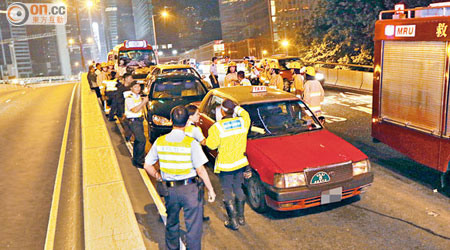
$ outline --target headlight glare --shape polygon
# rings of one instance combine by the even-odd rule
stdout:
[[[298,173],[279,174],[275,174],[274,179],[274,186],[278,188],[290,188],[294,187],[305,186],[306,184],[305,176],[303,172]]]
[[[157,125],[164,126],[172,126],[172,122],[168,119],[162,116],[154,115],[152,117],[152,122]]]
[[[361,161],[352,163],[353,167],[353,176],[354,176],[369,172],[370,170],[370,161],[368,159]]]

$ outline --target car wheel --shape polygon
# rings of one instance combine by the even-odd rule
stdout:
[[[254,172],[251,178],[247,180],[246,186],[247,196],[247,200],[252,209],[259,213],[263,213],[267,211],[267,205],[265,199],[265,192],[260,179]]]

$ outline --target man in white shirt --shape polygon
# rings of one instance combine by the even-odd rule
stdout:
[[[140,92],[141,89],[140,84],[135,81],[130,85],[131,91],[127,93],[125,100],[125,115],[129,122],[130,128],[135,138],[133,146],[133,157],[132,162],[135,167],[143,168],[143,165],[145,156],[145,152],[146,138],[144,134],[143,121],[144,119],[143,114],[143,110],[145,106],[148,102],[148,98],[147,96],[141,99]]]
[[[239,71],[237,74],[239,82],[240,82],[240,86],[251,86],[251,82],[246,78],[245,77],[245,72],[243,71]]]
[[[217,65],[217,61],[218,61],[217,57],[213,57],[212,59],[212,63],[210,69],[210,76],[209,76],[211,84],[213,87],[214,88],[219,88],[218,76]]]

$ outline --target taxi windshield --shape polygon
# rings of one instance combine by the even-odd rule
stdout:
[[[206,94],[206,90],[205,89],[199,80],[195,79],[175,79],[171,80],[165,79],[161,79],[154,84],[153,85],[153,91],[152,95],[153,99],[170,99],[184,97],[202,96]]]
[[[164,69],[163,68],[162,73],[188,73],[192,74],[196,76],[199,76],[197,72],[194,69],[190,68],[173,68],[171,69]]]
[[[323,128],[322,127],[319,122],[302,101],[283,101],[282,102],[264,103],[248,105],[242,106],[249,112],[252,125],[247,138],[257,138],[270,136],[291,135]]]
[[[154,51],[152,50],[130,50],[126,51],[120,51],[119,54],[119,65],[124,66],[132,66],[147,67],[152,65],[156,65],[156,61]]]

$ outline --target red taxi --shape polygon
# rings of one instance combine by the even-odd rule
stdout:
[[[358,195],[373,182],[373,174],[370,170],[370,163],[367,156],[349,143],[325,129],[307,106],[297,97],[289,93],[260,86],[244,86],[216,89],[210,90],[199,106],[201,116],[199,124],[206,136],[216,119],[221,119],[218,108],[224,99],[229,99],[248,111],[252,121],[248,136],[247,151],[248,160],[253,171],[252,177],[246,181],[245,186],[249,205],[257,212],[264,212],[269,208],[282,211],[301,209],[339,201]],[[217,151],[208,151],[213,156],[217,155]]]

